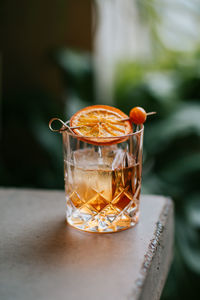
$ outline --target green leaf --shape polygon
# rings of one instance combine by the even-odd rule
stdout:
[[[168,161],[168,165],[165,169],[160,172],[160,174],[162,178],[170,182],[175,183],[185,181],[186,183],[191,180],[190,179],[191,174],[199,172],[200,175],[200,153],[198,153],[191,155],[191,153],[190,153],[186,156],[187,155],[182,156],[174,161],[174,159],[172,162]]]
[[[161,152],[164,149],[176,139],[194,134],[199,138],[200,136],[200,105],[192,103],[193,104],[184,104],[173,113],[165,119],[157,122],[153,124],[149,124],[148,127],[147,133],[145,136],[145,143],[149,151],[153,154]]]

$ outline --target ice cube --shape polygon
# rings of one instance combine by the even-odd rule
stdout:
[[[119,149],[114,152],[114,156],[112,164],[112,170],[113,170],[125,167],[125,164],[126,152],[121,149]]]
[[[126,168],[135,165],[135,160],[133,156],[129,153],[122,149],[119,149],[114,152],[115,155],[113,159],[112,166],[112,170]]]
[[[89,148],[85,149],[81,149],[74,151],[73,156],[73,164],[79,168],[86,169],[93,169],[96,167],[98,158],[98,152],[97,154],[94,150],[94,148]]]

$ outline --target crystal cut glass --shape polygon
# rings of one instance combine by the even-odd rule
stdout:
[[[143,133],[143,125],[137,127],[138,130],[128,135],[124,136],[108,138],[105,144],[101,146],[101,139],[99,136],[99,145],[88,138],[84,141],[78,136],[68,131],[62,131],[63,138],[65,191],[66,199],[66,217],[67,221],[71,226],[84,231],[100,233],[104,233],[120,231],[132,227],[138,222],[139,212],[139,201],[141,189],[142,155]]]

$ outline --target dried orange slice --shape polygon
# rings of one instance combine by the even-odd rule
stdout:
[[[73,115],[70,120],[70,127],[76,127],[72,129],[74,133],[81,137],[81,141],[82,140],[93,143],[93,144],[104,145],[121,142],[125,135],[132,133],[132,125],[130,121],[121,121],[121,120],[130,118],[120,110],[114,107],[109,106],[105,105],[93,105],[80,110]]]

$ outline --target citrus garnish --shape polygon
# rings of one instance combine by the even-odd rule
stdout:
[[[70,127],[72,127],[75,134],[83,137],[82,140],[89,138],[91,143],[98,144],[108,144],[122,142],[120,136],[124,136],[132,132],[132,126],[129,120],[124,122],[124,119],[128,119],[128,116],[118,109],[117,108],[105,105],[93,105],[95,106],[90,106],[80,110],[73,115],[70,120]],[[119,139],[115,138],[116,139],[108,139],[113,137],[119,137]]]
[[[135,124],[138,125],[138,124],[142,124],[146,121],[147,117],[148,116],[156,114],[156,112],[148,112],[148,113],[143,109],[145,108],[139,107],[136,107],[132,108],[129,114],[130,121]]]
[[[136,107],[132,108],[129,114],[130,120],[135,124],[142,124],[146,121],[147,115],[146,111],[141,107]]]

